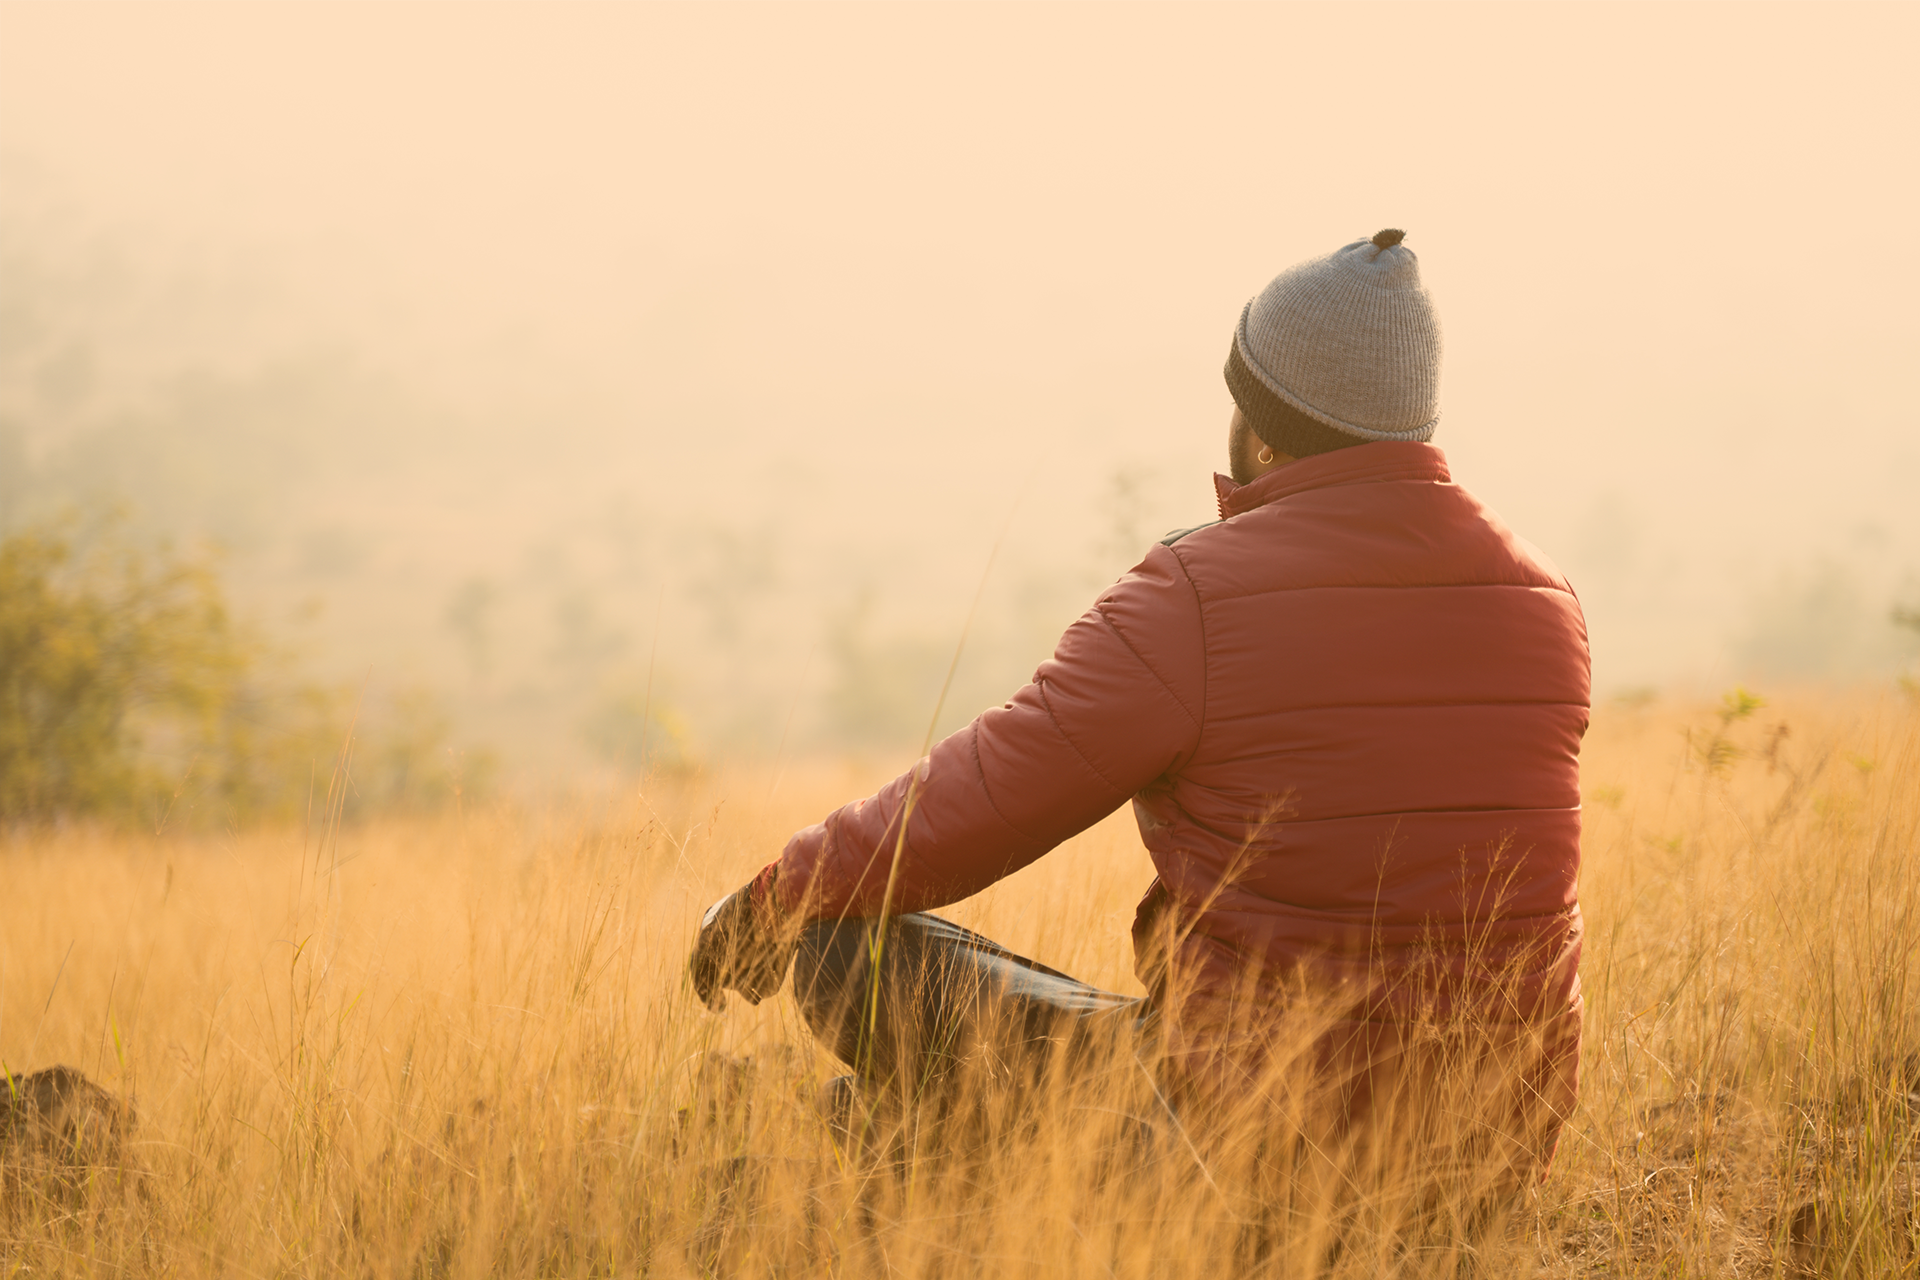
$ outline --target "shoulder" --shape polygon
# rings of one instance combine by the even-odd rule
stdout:
[[[1188,536],[1202,529],[1209,528],[1222,522],[1218,521],[1211,521],[1203,524],[1187,528],[1171,530],[1166,536],[1159,540],[1159,545],[1165,547],[1171,547]]]
[[[1173,615],[1198,614],[1199,598],[1187,565],[1168,539],[1148,546],[1146,555],[1134,566],[1100,593],[1093,605],[1093,611],[1124,631],[1132,627],[1167,625]]]
[[[1550,557],[1529,540],[1521,536],[1493,509],[1462,486],[1452,484],[1436,487],[1457,505],[1464,525],[1471,528],[1489,572],[1498,580],[1529,588],[1559,591],[1571,596],[1575,594],[1569,581]]]

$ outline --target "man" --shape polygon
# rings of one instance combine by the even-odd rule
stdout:
[[[1228,357],[1230,479],[1215,476],[1221,520],[1167,537],[1074,623],[1028,687],[947,739],[896,781],[794,836],[779,859],[707,913],[691,964],[697,993],[712,1004],[728,986],[756,1001],[777,989],[797,948],[796,995],[811,1026],[867,1082],[935,1079],[974,1025],[996,1021],[1000,1052],[1027,1046],[1042,1060],[1102,1029],[1151,1030],[1165,1092],[1195,1116],[1258,1085],[1281,1043],[1328,1082],[1329,1107],[1348,1122],[1448,1059],[1433,1025],[1470,1028],[1475,1062],[1499,1061],[1505,1110],[1492,1124],[1519,1165],[1543,1167],[1575,1090],[1579,1036],[1578,751],[1589,713],[1588,650],[1580,607],[1562,576],[1452,479],[1436,446],[1439,325],[1401,230],[1387,230],[1284,272],[1244,308]],[[1133,934],[1145,1001],[1092,989],[923,912],[965,897],[1021,868],[1130,800],[1158,873],[1139,906]]]

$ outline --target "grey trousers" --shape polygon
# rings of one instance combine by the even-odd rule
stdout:
[[[794,969],[794,991],[802,1015],[816,1036],[868,1086],[894,1082],[937,1087],[968,1057],[982,1057],[992,1069],[1032,1077],[1057,1062],[1085,1062],[1103,1049],[1136,1040],[1150,1020],[1146,1000],[1097,989],[931,914],[895,916],[887,927],[876,964],[873,948],[878,920],[856,919],[817,922],[801,934]]]

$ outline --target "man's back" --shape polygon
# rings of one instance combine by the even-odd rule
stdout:
[[[1589,714],[1586,638],[1578,604],[1562,578],[1449,478],[1442,452],[1428,444],[1378,444],[1300,460],[1223,495],[1224,522],[1194,531],[1165,549],[1192,587],[1203,644],[1200,729],[1190,758],[1134,800],[1168,903],[1191,929],[1196,963],[1223,949],[1235,967],[1257,964],[1278,982],[1309,966],[1318,988],[1347,984],[1356,1003],[1406,1014],[1449,994],[1450,982],[1415,981],[1440,954],[1474,940],[1482,963],[1503,964],[1525,948],[1529,1012],[1568,1007],[1575,995],[1579,813],[1577,749]]]
[[[1410,1065],[1405,1043],[1465,1018],[1489,1044],[1532,1038],[1537,1051],[1519,1086],[1545,1109],[1492,1122],[1542,1159],[1576,1090],[1579,1035],[1578,750],[1589,712],[1587,644],[1580,608],[1564,580],[1448,475],[1443,454],[1430,444],[1376,444],[1293,462],[1242,488],[1222,484],[1222,520],[1154,550],[1139,575],[1190,584],[1192,623],[1172,609],[1129,609],[1125,579],[1104,600],[1125,640],[1197,706],[1198,728],[1180,763],[1134,797],[1142,837],[1160,874],[1141,905],[1134,931],[1142,978],[1158,992],[1172,1079],[1237,1089],[1280,1054],[1308,1053],[1338,1112],[1357,1116]]]

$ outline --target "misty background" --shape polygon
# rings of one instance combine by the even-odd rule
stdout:
[[[0,526],[115,516],[125,537],[216,547],[233,602],[307,672],[357,690],[430,692],[462,741],[496,751],[514,779],[550,783],[639,764],[917,748],[977,588],[982,594],[941,732],[1008,696],[1097,592],[1167,530],[1210,520],[1230,405],[1220,372],[1240,306],[1282,268],[1388,226],[1405,227],[1446,329],[1441,444],[1456,475],[1567,572],[1587,607],[1600,697],[1813,681],[1885,685],[1913,667],[1920,632],[1895,617],[1920,607],[1920,449],[1915,392],[1916,8],[1903,5],[856,6],[27,4],[0,2]]]

